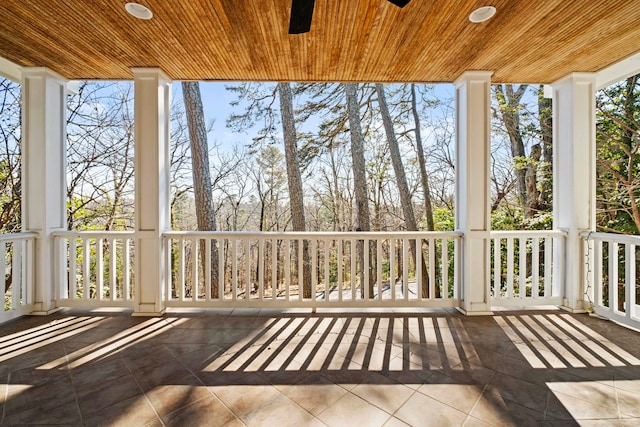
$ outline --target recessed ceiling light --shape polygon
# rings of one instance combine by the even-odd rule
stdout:
[[[152,18],[153,14],[149,8],[138,3],[131,2],[125,4],[125,8],[128,13],[133,16],[139,19],[148,20]]]
[[[496,12],[496,8],[492,6],[484,6],[486,7],[481,7],[473,11],[469,16],[469,20],[473,23],[480,23],[488,20],[494,16]]]

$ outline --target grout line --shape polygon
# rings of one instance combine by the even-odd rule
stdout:
[[[622,419],[622,416],[619,401],[619,396],[617,387],[615,387],[615,379],[614,381],[614,388],[616,400],[616,407],[619,419]]]
[[[72,370],[67,368],[67,372],[69,376],[72,385],[72,389],[76,405],[80,419],[80,424],[84,426],[83,416],[82,411],[79,404],[79,400],[74,379],[72,374]],[[68,352],[65,343],[62,343],[63,348],[65,353],[65,359],[68,367],[69,361]]]
[[[497,373],[497,371],[493,370],[492,369],[493,373],[487,382],[483,387],[480,394],[479,395],[474,403],[469,410],[465,419],[462,424],[464,425],[469,419],[471,416],[472,418],[471,414],[487,390],[493,379]],[[482,420],[480,421],[490,424],[488,421]]]
[[[0,423],[1,425],[4,421],[6,408],[6,404],[8,400],[8,392],[9,386],[11,382],[11,372],[7,372],[7,382],[5,385],[5,393],[2,407],[2,411],[0,415]]]
[[[154,413],[155,413],[157,418],[163,426],[166,426],[165,422],[159,414],[147,395],[147,394],[143,389],[138,381],[136,377],[131,370],[128,364],[125,362],[124,364],[127,370],[132,377],[145,399],[152,409]]]
[[[549,407],[551,400],[552,396],[554,396],[553,392],[550,390],[549,389],[547,396],[547,400],[545,404],[545,408],[543,414],[543,421],[547,421]]]

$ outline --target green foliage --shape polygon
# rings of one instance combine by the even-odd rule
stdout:
[[[640,216],[638,204],[640,203],[640,74],[610,86],[598,92],[596,100],[597,110],[597,131],[596,135],[597,153],[597,172],[598,228],[636,234],[640,231]]]
[[[455,222],[454,211],[446,207],[437,207],[434,211],[434,225],[435,231],[451,231],[455,229]]]

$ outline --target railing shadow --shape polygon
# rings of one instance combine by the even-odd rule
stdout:
[[[600,320],[555,312],[523,312],[480,318],[441,313],[307,313],[222,311],[193,315],[184,314],[144,319],[112,314],[92,314],[72,311],[46,318],[23,318],[0,327],[0,393],[3,397],[1,423],[88,423],[94,415],[119,417],[138,411],[144,396],[158,416],[165,417],[207,395],[220,395],[220,391],[246,386],[285,388],[302,384],[307,386],[335,384],[348,391],[360,384],[382,387],[398,383],[447,405],[471,417],[493,416],[495,421],[518,425],[525,421],[563,421],[570,424],[584,416],[612,419],[640,416],[632,403],[640,404],[640,334]],[[55,397],[57,413],[46,410],[48,402]],[[462,389],[468,402],[457,398]]]

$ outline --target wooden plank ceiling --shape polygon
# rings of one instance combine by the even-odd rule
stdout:
[[[131,67],[161,67],[173,80],[259,80],[316,81],[451,82],[466,70],[493,70],[495,82],[532,83],[549,83],[573,71],[596,71],[640,51],[640,0],[490,0],[412,0],[403,10],[384,0],[316,0],[311,32],[300,35],[287,34],[291,0],[138,0],[154,12],[153,19],[146,21],[135,19],[124,10],[124,0],[1,0],[0,8],[0,55],[22,66],[45,66],[70,79],[132,79]],[[497,8],[497,15],[487,23],[475,24],[469,23],[468,16],[475,8],[489,4]]]

